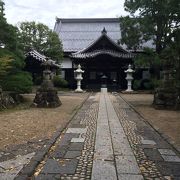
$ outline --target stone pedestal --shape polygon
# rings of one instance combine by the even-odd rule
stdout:
[[[44,108],[54,108],[60,106],[62,104],[58,96],[57,91],[54,87],[50,77],[51,77],[51,71],[49,69],[50,66],[47,61],[46,63],[44,63],[45,68],[46,68],[43,73],[43,83],[42,83],[40,88],[37,90],[35,98],[32,105],[33,107]]]
[[[175,86],[174,81],[172,74],[172,70],[171,70],[166,67],[166,69],[164,71],[164,76],[163,83],[161,88],[157,88],[155,91],[154,96],[153,106],[157,109],[165,109],[180,110],[180,93],[178,89],[179,88]]]
[[[101,88],[107,88],[107,76],[105,75],[104,74],[101,78]]]
[[[134,72],[134,70],[132,69],[130,64],[129,63],[128,69],[125,71],[123,71],[127,74],[126,78],[127,82],[127,90],[125,91],[130,92],[134,91],[132,89],[132,82],[133,78],[132,75]]]
[[[107,93],[108,92],[107,88],[101,88],[101,92],[103,93]]]
[[[176,103],[176,91],[172,89],[158,88],[155,91],[154,95],[154,99],[153,104],[156,109],[174,109],[174,107]]]
[[[81,89],[81,82],[83,79],[82,75],[84,72],[81,68],[80,63],[78,66],[78,69],[74,71],[75,73],[75,77],[76,75],[75,79],[77,80],[77,89],[74,91],[80,93],[84,91]]]

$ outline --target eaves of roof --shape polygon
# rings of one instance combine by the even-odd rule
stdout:
[[[126,59],[130,59],[134,57],[134,54],[130,53],[121,53],[116,51],[110,50],[100,49],[102,50],[95,50],[91,52],[83,53],[84,52],[78,53],[72,53],[70,57],[72,57],[74,59],[82,59],[93,58],[99,55],[109,55],[113,57],[121,58]]]
[[[35,50],[32,50],[25,54],[26,57],[28,57],[30,56],[37,60],[41,62],[46,62],[47,60],[51,60],[50,61],[52,65],[53,66],[57,68],[58,68],[62,67],[54,61],[55,60],[50,59],[44,55],[41,54]]]

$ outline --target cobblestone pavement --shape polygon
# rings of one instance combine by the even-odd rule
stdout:
[[[148,124],[144,121],[142,117],[137,114],[118,94],[102,93],[97,93],[90,96],[68,126],[58,138],[47,153],[43,160],[40,161],[34,170],[32,176],[27,179],[27,172],[22,171],[16,179],[54,180],[57,179],[73,179],[112,180],[129,180],[152,179],[180,179],[180,162],[179,153],[170,145]]]
[[[175,179],[180,180],[180,155],[178,151],[171,146],[168,142],[163,139],[158,132],[154,129],[138,114],[126,103],[122,97],[117,94],[111,96],[111,100],[113,103],[116,112],[122,125],[131,147],[135,156],[141,172],[145,180],[146,179],[167,179],[167,180],[171,179]]]

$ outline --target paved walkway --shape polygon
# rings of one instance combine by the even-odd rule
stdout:
[[[118,118],[109,97],[107,93],[103,93],[105,94],[101,94],[100,99],[99,110],[97,124],[97,129],[95,149],[93,164],[92,175],[92,180],[103,180],[108,179],[106,180],[127,179],[135,179],[139,180],[143,179],[142,175],[140,174],[140,170],[137,163],[130,146],[126,136]]]
[[[46,154],[42,161],[37,159],[39,158],[32,159],[32,162],[20,172],[16,179],[25,179],[29,176],[36,180],[72,179],[113,180],[130,180],[153,179],[180,179],[180,162],[179,153],[170,145],[125,102],[118,94],[102,93],[98,93],[90,96],[68,126],[57,139]],[[35,161],[37,162],[36,168],[32,170],[31,163]],[[32,171],[34,173],[27,173]]]

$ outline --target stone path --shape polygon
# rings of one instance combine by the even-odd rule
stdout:
[[[99,111],[98,115],[97,128],[96,140],[94,157],[92,173],[92,180],[101,180],[108,179],[106,180],[125,179],[143,179],[142,175],[140,175],[140,170],[137,164],[136,160],[130,147],[129,143],[122,127],[114,109],[110,100],[110,99],[106,93],[100,95],[100,100]]]
[[[156,179],[180,179],[180,157],[178,152],[169,144],[148,124],[144,121],[142,117],[138,114],[117,94],[112,94],[104,92],[91,95],[78,112],[66,129],[62,133],[46,154],[43,160],[39,160],[32,174],[28,174],[27,168],[23,169],[15,179],[27,179],[27,176],[32,179],[39,180],[71,179],[114,180],[127,180]],[[32,169],[31,163],[27,165]]]
[[[19,156],[10,160],[4,161],[5,162],[0,162],[0,180],[12,180],[16,177],[19,172],[23,167],[24,164],[27,164],[34,155],[36,153],[31,153],[23,156]]]

